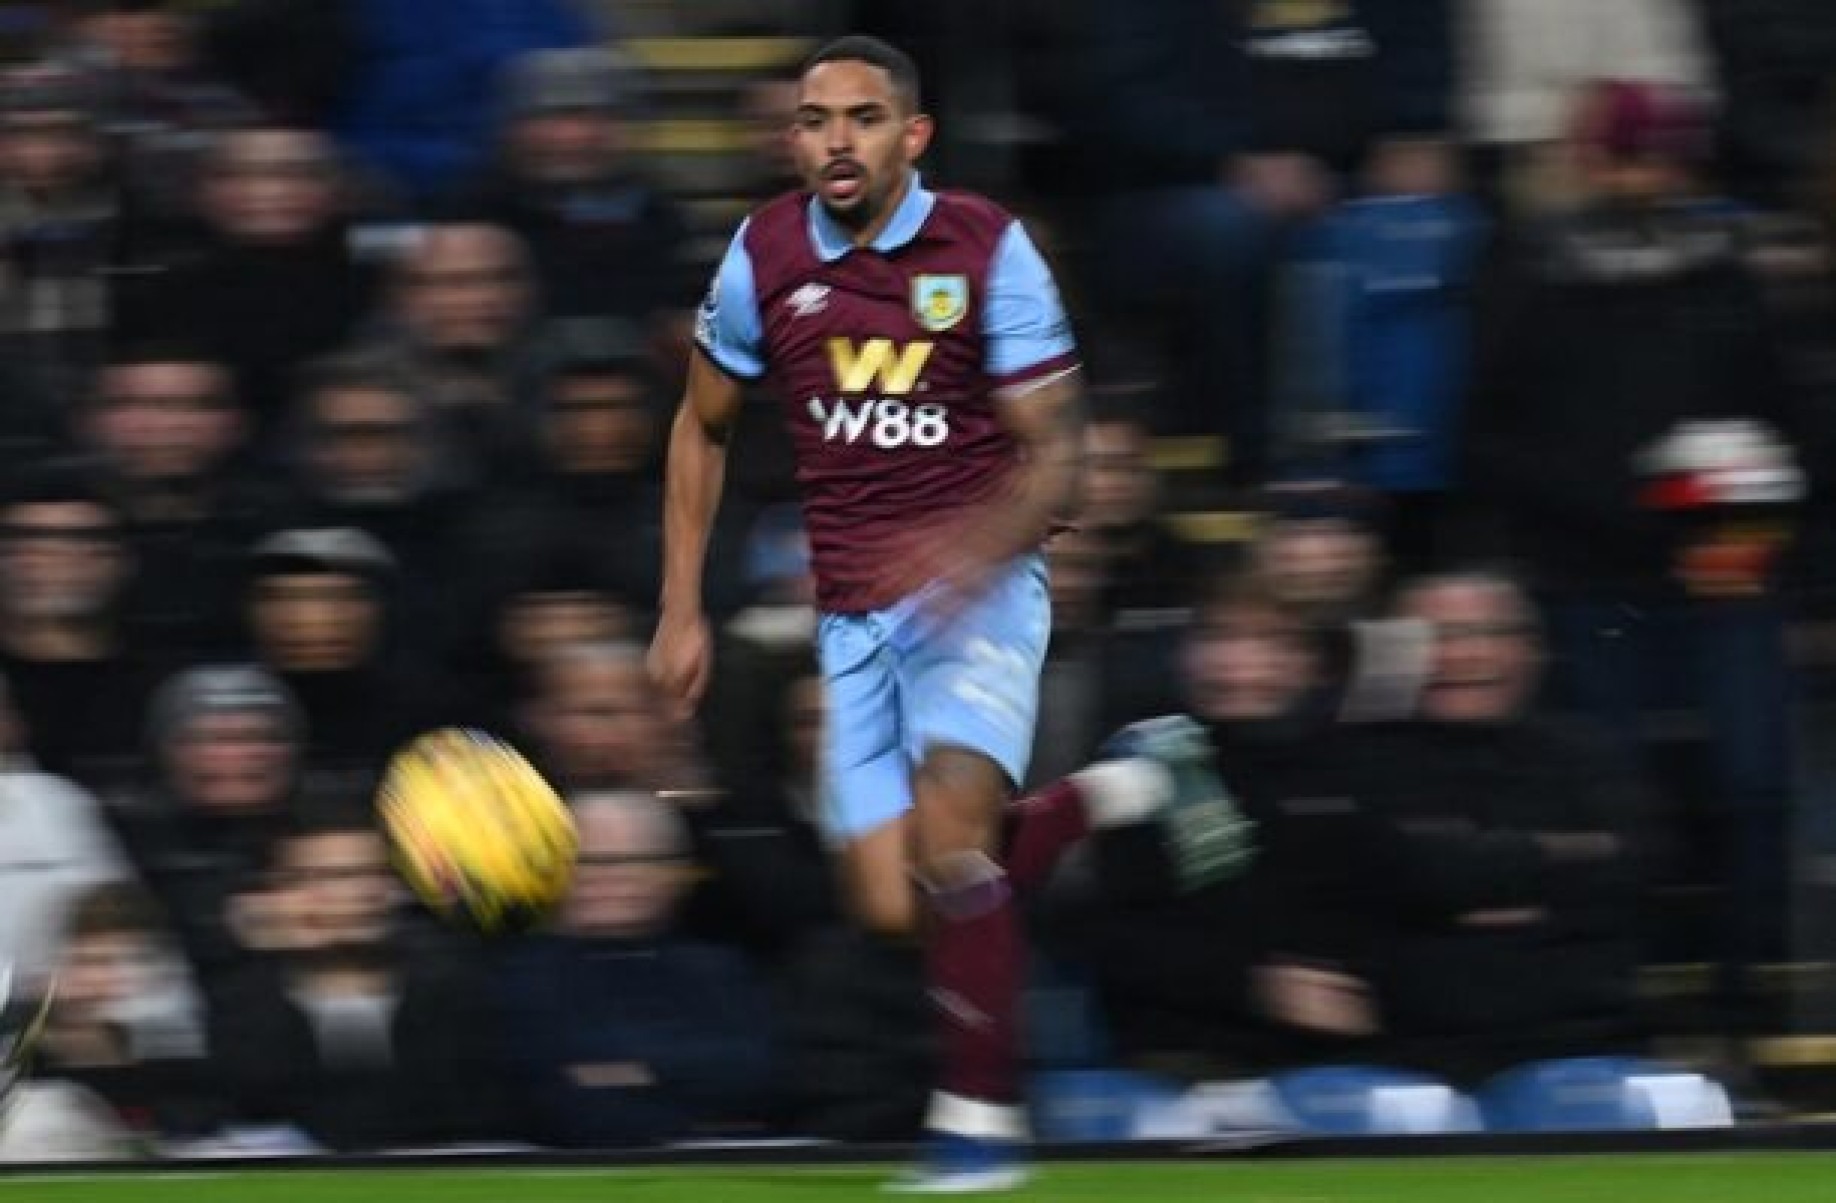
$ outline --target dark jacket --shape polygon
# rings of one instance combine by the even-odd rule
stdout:
[[[1659,516],[1638,506],[1638,453],[1686,420],[1747,417],[1766,422],[1797,447],[1800,461],[1813,466],[1825,437],[1791,391],[1769,314],[1741,262],[1739,232],[1724,214],[1678,205],[1646,212],[1595,211],[1564,219],[1503,248],[1481,290],[1466,466],[1470,488],[1499,524],[1506,551],[1522,562],[1537,587],[1559,590],[1647,588],[1663,584],[1670,571],[1673,533]]]
[[[696,301],[701,281],[687,272],[685,220],[667,195],[638,176],[624,175],[564,190],[524,183],[500,171],[483,180],[475,195],[456,207],[459,215],[503,225],[525,239],[541,286],[545,313],[555,317],[608,315],[641,324],[672,311],[686,311]]]
[[[1369,871],[1363,852],[1369,843],[1368,816],[1356,774],[1361,763],[1353,733],[1318,722],[1312,712],[1273,722],[1212,726],[1220,774],[1239,809],[1256,823],[1256,857],[1243,876],[1185,895],[1175,891],[1159,825],[1133,825],[1102,833],[1094,842],[1095,893],[1062,897],[1050,918],[1053,951],[1092,967],[1120,1047],[1135,1053],[1201,1054],[1239,1065],[1343,1051],[1339,1042],[1321,1043],[1271,1029],[1258,1015],[1250,997],[1249,973],[1256,964],[1275,958],[1364,976],[1375,957],[1378,878]]]
[[[718,1124],[754,1121],[763,1115],[772,1061],[770,1007],[743,962],[724,948],[668,939],[632,942],[542,936],[514,949],[505,962],[501,983],[508,1068],[527,1106],[526,1136],[540,1143],[585,1148],[648,1146],[717,1130]],[[615,1066],[633,1071],[628,1078],[594,1076]]]
[[[1836,71],[1836,9],[1821,0],[1696,0],[1715,65],[1721,97],[1720,127],[1724,176],[1738,193],[1771,201],[1790,200],[1793,189],[1823,165],[1828,133],[1829,80]]]
[[[1370,137],[1389,132],[1445,130],[1453,65],[1449,8],[1443,0],[1359,0],[1343,5],[1285,6],[1253,0],[1150,0],[1121,4],[1089,0],[1081,6],[1080,86],[1068,117],[1072,134],[1092,154],[1089,166],[1101,187],[1143,188],[1216,184],[1225,159],[1244,152],[1293,150],[1314,154],[1335,167],[1348,167],[1362,154]]]
[[[334,1025],[318,1028],[282,969],[250,962],[211,993],[210,1046],[218,1077],[239,1118],[250,1123],[294,1123],[327,1148],[348,1151],[482,1139],[500,1134],[506,1119],[491,1057],[490,1020],[483,987],[462,961],[440,950],[396,951],[395,994],[385,1014],[380,1039],[328,1037]]]
[[[1382,1009],[1391,1038],[1404,1055],[1456,1074],[1483,1073],[1536,1057],[1625,1051],[1636,1035],[1634,976],[1639,957],[1641,863],[1649,850],[1637,781],[1605,745],[1567,728],[1537,720],[1497,725],[1405,724],[1382,733],[1366,763],[1367,795],[1378,822],[1368,856],[1388,884],[1381,959],[1375,963]],[[1558,850],[1542,837],[1591,838],[1593,847]],[[1525,921],[1502,921],[1508,911],[1534,915]]]

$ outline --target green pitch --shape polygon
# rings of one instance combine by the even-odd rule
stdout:
[[[1049,1164],[1041,1167],[1034,1185],[1004,1197],[1020,1203],[1096,1203],[1205,1201],[1209,1203],[1726,1203],[1825,1203],[1836,1198],[1836,1154],[1715,1155],[1635,1157],[1466,1158],[1348,1161]],[[385,1203],[808,1203],[884,1197],[877,1190],[890,1171],[882,1167],[781,1167],[702,1169],[419,1170],[137,1175],[114,1178],[0,1177],[0,1203]]]

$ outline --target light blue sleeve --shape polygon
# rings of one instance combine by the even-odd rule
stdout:
[[[988,373],[999,379],[1076,351],[1071,329],[1050,270],[1019,221],[1010,222],[997,247],[988,273],[987,294],[982,310]]]
[[[727,373],[751,380],[765,374],[762,322],[757,299],[753,268],[744,241],[749,222],[741,224],[717,269],[696,316],[694,335],[697,345]]]

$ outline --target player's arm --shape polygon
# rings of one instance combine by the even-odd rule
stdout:
[[[724,488],[728,440],[743,401],[743,381],[763,373],[763,344],[750,261],[745,250],[745,226],[735,238],[698,313],[686,388],[671,428],[667,452],[664,497],[664,561],[658,625],[648,661],[653,680],[685,711],[701,700],[711,667],[712,641],[703,609],[703,579],[707,545]]]
[[[1023,450],[1016,503],[1005,507],[999,523],[1010,546],[1004,549],[1014,555],[1034,547],[1054,525],[1072,516],[1081,488],[1083,431],[1085,415],[1083,381],[1070,328],[1049,269],[1022,226],[1015,221],[1004,234],[991,267],[984,319],[988,348],[988,368],[997,385],[993,395],[998,415]]]
[[[707,543],[723,492],[729,436],[742,404],[742,384],[718,367],[698,349],[691,356],[686,390],[672,423],[667,452],[664,498],[664,559],[660,608],[662,613],[699,613],[702,607],[702,587]]]
[[[1017,555],[1033,548],[1056,526],[1073,517],[1081,493],[1085,405],[1082,375],[1074,368],[1022,388],[1004,390],[996,394],[997,413],[1022,449],[1020,475],[1014,504],[1006,508],[1001,520],[1006,554]]]

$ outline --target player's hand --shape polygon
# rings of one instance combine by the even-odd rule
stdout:
[[[682,719],[692,715],[705,693],[710,675],[713,654],[711,631],[702,611],[665,611],[661,615],[647,658],[649,675],[674,712],[672,717]]]

